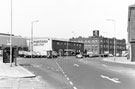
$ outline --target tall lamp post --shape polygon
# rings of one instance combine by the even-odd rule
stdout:
[[[35,22],[39,22],[39,20],[35,20],[37,21],[32,21],[31,24],[31,59],[33,55],[33,25]]]
[[[12,0],[11,1],[11,25],[10,38],[10,65],[12,68]]]
[[[116,51],[115,48],[116,48],[115,45],[116,45],[115,38],[115,34],[116,24],[116,20],[112,19],[107,19],[107,21],[112,21],[114,25],[114,62],[115,60]]]

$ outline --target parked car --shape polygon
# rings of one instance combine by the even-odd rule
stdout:
[[[120,54],[118,53],[116,53],[116,57],[120,57]]]
[[[85,57],[89,57],[89,55],[84,53],[83,56]]]
[[[77,53],[76,58],[83,58],[83,55],[82,54],[78,54]]]
[[[113,55],[111,54],[109,54],[109,57],[113,57]]]

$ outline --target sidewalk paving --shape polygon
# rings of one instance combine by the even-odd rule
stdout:
[[[22,78],[29,77],[35,77],[35,75],[34,74],[30,72],[26,69],[20,66],[14,66],[14,63],[11,68],[10,66],[10,63],[2,63],[2,60],[0,60],[0,77],[14,77],[18,78],[18,77]]]
[[[126,58],[127,57],[114,57],[116,58],[112,57],[107,57],[109,58],[105,58],[102,60],[106,61],[119,63],[126,64],[130,64],[135,65],[135,62],[131,62],[131,60]]]
[[[41,77],[37,76],[26,69],[18,65],[19,66],[14,66],[14,63],[13,64],[12,68],[11,66],[10,68],[10,63],[6,63],[6,64],[2,62],[2,60],[0,57],[0,89],[54,89],[50,84],[45,81],[42,80]]]

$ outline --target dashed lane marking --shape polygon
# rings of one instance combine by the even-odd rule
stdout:
[[[62,73],[65,75],[65,74],[64,70]]]
[[[65,77],[73,88],[74,89],[78,89],[74,86],[72,85],[74,85],[72,81],[70,81],[70,80],[65,73],[61,67],[57,62],[57,58],[55,61],[55,62],[58,67]],[[75,66],[79,66],[77,63]]]
[[[67,77],[67,75],[63,75],[66,77]]]
[[[70,79],[67,77],[66,79],[69,81]]]
[[[75,87],[73,87],[73,89],[78,89]]]
[[[73,85],[73,82],[69,81],[70,84]]]

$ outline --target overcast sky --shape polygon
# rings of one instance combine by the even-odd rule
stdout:
[[[39,22],[34,23],[34,32],[34,36],[39,37],[49,37],[64,38],[79,37],[77,36],[87,37],[92,35],[92,30],[99,30],[101,35],[108,37],[112,37],[116,36],[117,38],[122,39],[124,38],[127,39],[127,25],[128,7],[129,5],[134,4],[134,0],[12,0],[13,2],[13,34],[18,35],[29,37],[31,36],[31,22],[34,21],[39,20]],[[10,4],[11,0],[0,0],[0,32],[3,33],[10,33]],[[105,19],[111,19],[115,20],[116,26],[117,27],[114,27],[114,22],[112,21],[108,21]],[[115,32],[114,31],[115,28]]]

